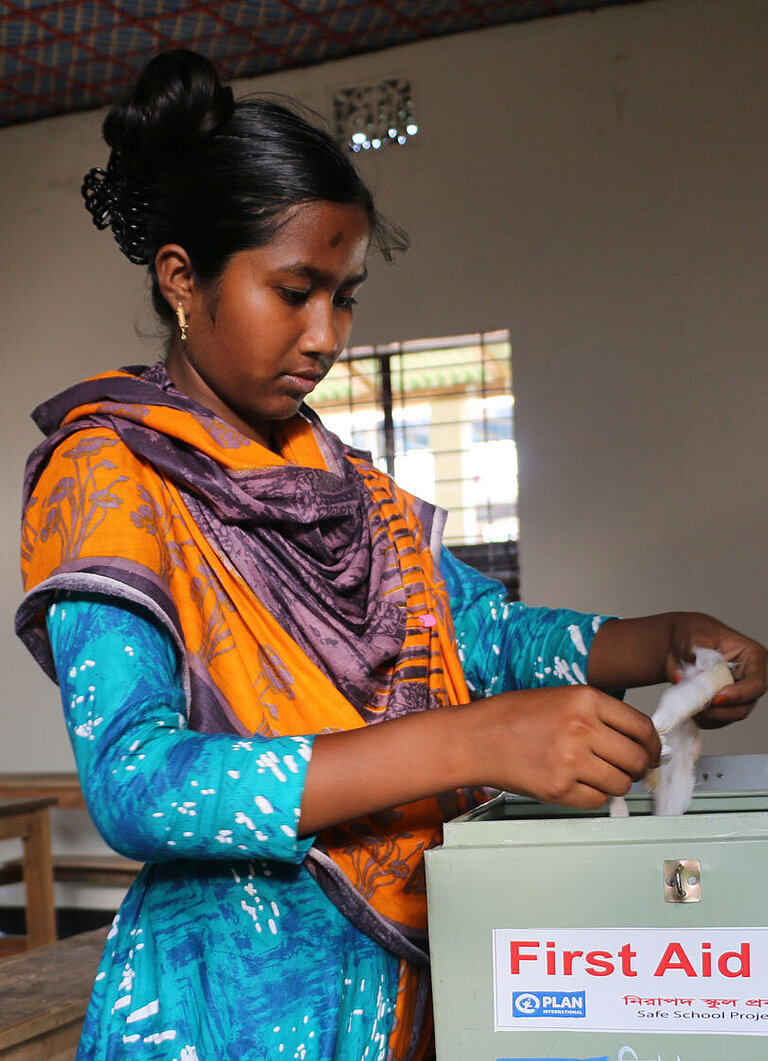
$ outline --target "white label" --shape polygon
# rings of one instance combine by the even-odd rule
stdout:
[[[495,929],[494,935],[495,1030],[530,1030],[704,1033],[768,1036],[768,928],[634,929]]]

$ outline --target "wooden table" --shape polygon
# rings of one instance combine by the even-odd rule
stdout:
[[[15,799],[0,799],[0,840],[21,839],[23,844],[23,876],[26,894],[27,949],[54,942],[56,938],[55,907],[48,808],[57,802],[54,796],[40,796],[35,798]]]

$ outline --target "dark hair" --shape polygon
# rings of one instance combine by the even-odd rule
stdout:
[[[204,284],[218,279],[232,254],[266,244],[277,234],[288,208],[314,200],[357,205],[365,210],[370,221],[373,245],[390,261],[393,252],[407,248],[407,236],[379,215],[371,193],[342,147],[325,131],[304,118],[293,104],[289,107],[268,98],[233,99],[231,88],[222,86],[212,64],[200,54],[180,49],[159,54],[148,63],[129,96],[110,110],[103,124],[104,139],[112,149],[106,171],[94,168],[86,175],[81,193],[97,227],[111,227],[120,249],[131,261],[149,266],[154,307],[162,318],[171,322],[173,315],[158,287],[153,261],[160,246],[176,242],[188,252],[196,277]]]

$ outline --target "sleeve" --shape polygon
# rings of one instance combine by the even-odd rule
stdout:
[[[49,605],[47,625],[62,695],[65,718],[87,805],[96,825],[108,844],[123,854],[144,861],[165,861],[181,858],[225,859],[258,857],[300,864],[313,843],[313,837],[297,839],[297,828],[307,767],[312,753],[313,737],[240,738],[236,735],[195,733],[186,728],[184,697],[176,652],[170,635],[151,619],[127,606],[120,606],[82,595],[72,595]]]
[[[443,547],[440,559],[440,568],[449,593],[458,649],[470,694],[477,698],[508,691],[565,685],[586,684],[587,659],[594,636],[608,616],[581,613],[567,609],[528,607],[519,602],[507,602],[504,584],[487,577],[459,560]]]

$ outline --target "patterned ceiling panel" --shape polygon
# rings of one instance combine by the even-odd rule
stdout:
[[[432,37],[518,21],[629,2],[634,0],[243,0],[239,3],[205,0],[0,0],[0,126],[106,105],[121,95],[150,56],[169,47],[193,48],[210,57],[227,80],[316,63]]]

